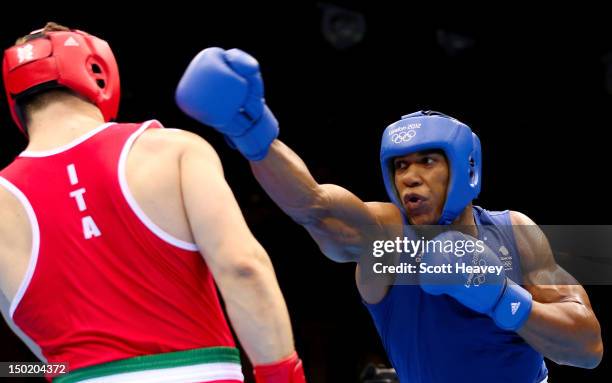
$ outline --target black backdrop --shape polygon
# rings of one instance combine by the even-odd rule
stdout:
[[[228,179],[251,227],[272,258],[292,316],[297,344],[312,382],[356,382],[360,371],[368,361],[386,362],[379,340],[353,284],[353,266],[334,264],[323,257],[305,231],[286,218],[264,194],[251,175],[245,160],[226,146],[219,135],[182,115],[173,102],[174,88],[188,62],[201,49],[208,46],[238,47],[255,55],[262,66],[268,103],[281,123],[281,138],[301,155],[319,181],[341,184],[365,200],[386,200],[378,163],[378,144],[383,128],[403,114],[422,109],[440,110],[468,123],[479,135],[483,144],[483,190],[477,203],[489,209],[510,209],[524,212],[540,224],[606,224],[608,220],[608,131],[611,125],[612,79],[612,27],[602,9],[450,9],[444,7],[333,1],[349,13],[338,12],[330,3],[305,2],[278,6],[226,4],[133,4],[129,10],[116,5],[86,3],[43,9],[32,6],[3,12],[0,18],[1,46],[10,46],[13,40],[50,20],[87,31],[109,41],[120,65],[123,96],[119,120],[138,121],[155,118],[170,126],[194,131],[209,140],[220,153]],[[0,165],[5,167],[26,144],[11,122],[7,107],[0,108]],[[603,382],[610,367],[607,357],[597,369],[589,371],[549,364],[552,382]],[[611,316],[607,298],[610,288],[606,286],[586,286],[600,320],[606,343]],[[32,358],[6,328],[0,332],[0,361],[14,361]],[[355,45],[341,46],[346,39]],[[324,29],[333,34],[326,38]]]

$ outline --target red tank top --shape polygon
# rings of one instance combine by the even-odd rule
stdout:
[[[28,271],[10,308],[10,315],[16,325],[40,347],[48,362],[68,362],[70,370],[135,356],[217,346],[234,347],[234,342],[219,302],[213,279],[195,244],[184,242],[173,237],[154,224],[138,206],[127,186],[125,169],[128,153],[135,140],[145,129],[162,127],[156,120],[141,124],[105,124],[65,147],[45,152],[24,152],[9,166],[0,173],[3,182],[21,201],[28,212],[33,234],[33,249]]]

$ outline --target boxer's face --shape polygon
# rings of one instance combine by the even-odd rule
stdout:
[[[436,224],[440,218],[446,197],[449,180],[449,169],[447,160],[443,152],[439,150],[433,150],[414,153],[394,158],[395,185],[404,207],[408,213],[410,223],[417,225],[425,225]]]

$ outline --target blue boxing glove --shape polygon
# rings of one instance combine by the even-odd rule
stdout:
[[[424,253],[422,259],[429,266],[436,266],[451,265],[447,269],[451,273],[420,273],[420,285],[423,290],[434,295],[447,294],[471,309],[490,316],[501,329],[517,331],[527,320],[532,308],[532,297],[529,292],[509,279],[503,270],[503,266],[497,255],[484,244],[484,250],[480,253],[477,246],[472,252],[466,252],[462,257],[442,251],[445,246],[430,246],[429,251]],[[443,244],[453,241],[453,246],[461,241],[477,242],[473,237],[456,231],[448,231],[435,237],[432,241],[439,241]],[[474,271],[470,273],[458,272],[457,265],[469,266],[490,267],[500,267],[501,272],[482,272]]]
[[[193,118],[223,133],[232,146],[236,148],[247,158],[254,161],[262,159],[266,156],[270,145],[278,135],[279,130],[277,120],[266,105],[263,96],[263,84],[258,63],[253,57],[238,49],[225,50],[214,47],[202,50],[191,62],[180,80],[176,92],[176,101],[180,109]]]

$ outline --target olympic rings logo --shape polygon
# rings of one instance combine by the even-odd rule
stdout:
[[[472,279],[474,287],[475,286],[479,286],[484,284],[486,280],[486,278],[484,274],[480,274],[476,276]]]
[[[475,286],[479,286],[484,284],[486,280],[486,277],[484,273],[480,273],[482,274],[475,275],[472,280],[473,285]],[[483,268],[487,267],[487,263],[485,259],[479,259],[477,263],[479,264],[477,265]],[[475,263],[477,262],[472,262]]]
[[[409,142],[412,138],[416,136],[416,131],[414,130],[406,130],[408,131],[404,131],[397,133],[393,134],[392,138],[391,136],[391,141],[395,143],[395,144],[399,144],[403,142]]]

